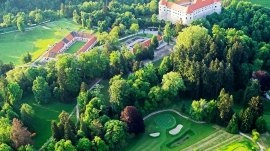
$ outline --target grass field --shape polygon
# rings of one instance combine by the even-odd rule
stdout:
[[[234,142],[230,144],[220,148],[220,149],[217,150],[219,151],[247,151],[254,150],[258,150],[258,146],[257,146],[253,143],[251,141],[243,139],[245,140],[241,141]]]
[[[131,151],[153,150],[158,151],[164,151],[168,150],[177,151],[181,150],[191,145],[213,133],[217,130],[210,125],[208,124],[197,124],[185,119],[174,113],[170,112],[165,112],[163,113],[157,114],[145,120],[146,127],[146,131],[145,133],[130,140],[128,143],[129,144],[126,148],[126,150]],[[167,129],[159,125],[160,122],[158,122],[157,118],[161,118],[161,119],[164,123],[168,123],[167,119],[162,118],[163,117],[159,115],[162,114],[171,114],[177,122],[173,125],[176,126],[176,124],[181,124],[184,126],[183,127],[178,135],[173,136],[168,133],[171,127]],[[155,138],[150,137],[149,134],[155,132],[159,132],[161,133],[159,137]]]
[[[38,26],[28,31],[24,32],[14,32],[0,35],[0,60],[1,60],[6,63],[8,62],[12,62],[17,65],[22,63],[19,60],[20,57],[27,52],[31,53],[33,57],[33,60],[37,58],[47,50],[49,45],[52,45],[60,40],[66,36],[70,31],[79,30],[80,30],[80,26],[75,24],[70,20],[65,19],[61,19],[61,20],[48,23],[41,25]]]
[[[194,149],[196,149],[200,151],[211,151],[216,150],[227,151],[231,151],[233,150],[238,151],[248,151],[252,150],[252,148],[258,149],[258,146],[249,140],[240,135],[235,135],[228,133],[222,129],[220,129],[214,133],[195,143],[187,148],[186,148],[182,151],[188,151]]]
[[[34,141],[34,146],[38,148],[40,148],[46,141],[48,139],[51,137],[51,120],[58,120],[58,116],[63,110],[69,113],[71,113],[75,105],[75,101],[73,104],[66,104],[58,102],[59,101],[52,102],[49,104],[45,105],[41,105],[35,102],[34,96],[32,95],[28,96],[30,97],[23,98],[23,100],[22,101],[27,103],[32,106],[35,112],[35,116],[32,122],[32,125],[35,131],[36,135],[33,139]]]
[[[83,45],[85,45],[86,42],[78,41],[77,41],[71,45],[65,52],[66,53],[72,53],[72,54],[77,52]]]
[[[256,4],[266,7],[270,8],[270,1],[268,0],[246,0],[255,4]]]

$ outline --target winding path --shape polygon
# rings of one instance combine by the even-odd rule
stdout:
[[[187,116],[184,115],[177,111],[173,109],[164,109],[162,110],[158,110],[160,111],[153,112],[144,117],[143,120],[145,120],[154,115],[164,112],[173,112],[177,114],[183,118],[184,118],[198,124],[203,124],[207,122],[203,121],[196,121],[192,119]]]

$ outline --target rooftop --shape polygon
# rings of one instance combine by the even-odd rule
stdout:
[[[160,0],[159,4],[162,5],[164,5],[171,9],[177,10],[178,11],[185,12],[189,14],[198,9],[212,4],[216,2],[220,2],[220,0],[174,0],[176,1],[168,0]]]

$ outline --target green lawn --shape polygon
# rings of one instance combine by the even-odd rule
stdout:
[[[72,53],[72,54],[77,52],[82,46],[86,44],[86,42],[78,41],[77,41],[71,45],[65,52],[66,53]]]
[[[209,124],[197,124],[188,120],[187,120],[172,112],[162,112],[164,113],[157,114],[145,120],[146,129],[145,133],[134,138],[129,140],[128,144],[129,144],[126,148],[127,151],[140,151],[145,150],[164,151],[168,150],[177,151],[181,150],[191,145],[213,133],[217,130],[214,128]],[[178,123],[184,125],[179,134],[173,136],[168,133],[169,130],[172,130],[159,125],[160,124],[159,120],[156,119],[161,118],[162,121],[162,114],[166,114],[164,115],[170,114],[175,118],[176,122],[175,127]],[[155,132],[159,132],[161,133],[159,137],[155,138],[150,137],[149,134]],[[170,122],[165,120],[168,120],[163,118],[165,124],[166,123],[171,123],[174,121]]]
[[[31,95],[30,96],[23,98],[23,102],[25,102],[32,106],[35,112],[35,116],[32,122],[32,125],[35,131],[36,135],[33,139],[34,139],[34,145],[36,148],[40,148],[46,141],[48,139],[51,137],[51,120],[57,120],[58,118],[58,116],[63,110],[69,113],[71,113],[75,105],[75,101],[73,104],[67,104],[61,103],[58,101],[51,102],[50,104],[44,105],[37,104],[34,99],[34,97],[35,96]]]
[[[48,49],[48,46],[52,45],[60,40],[66,36],[69,32],[77,30],[80,30],[80,26],[75,24],[70,20],[65,19],[61,19],[61,20],[48,23],[41,25],[38,26],[28,31],[24,32],[15,32],[11,33],[3,34],[0,35],[0,60],[1,60],[6,63],[8,62],[12,62],[16,64],[16,65],[21,64],[19,57],[20,58],[24,53],[29,52],[33,55],[33,59],[36,59]]]
[[[266,7],[270,8],[270,1],[268,0],[246,0],[255,4],[256,4]]]
[[[220,151],[245,151],[256,150],[259,148],[250,141],[246,139],[246,140],[234,142],[230,144],[219,149],[217,150]]]

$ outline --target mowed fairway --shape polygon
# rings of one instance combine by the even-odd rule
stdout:
[[[40,148],[51,136],[51,121],[54,120],[58,120],[58,117],[61,112],[64,111],[71,113],[74,107],[75,107],[75,103],[69,104],[60,103],[59,101],[51,100],[52,102],[48,103],[50,104],[42,105],[38,104],[35,100],[33,95],[28,96],[30,97],[24,97],[22,101],[32,106],[35,112],[35,115],[33,119],[32,124],[34,131],[36,134],[33,138],[34,142],[34,146],[37,148]]]
[[[70,20],[65,19],[61,19],[61,20],[48,23],[41,25],[29,30],[30,31],[20,32],[15,32],[4,34],[0,34],[0,60],[1,60],[6,63],[11,62],[15,63],[16,65],[21,64],[20,59],[21,56],[27,52],[29,52],[33,55],[33,59],[37,58],[47,50],[50,45],[52,45],[57,42],[63,38],[71,31],[76,31],[80,29],[80,26],[75,24]]]
[[[249,1],[255,4],[256,4],[266,7],[270,8],[270,1],[268,0],[247,0]]]
[[[178,151],[183,149],[195,143],[212,134],[218,131],[209,124],[198,124],[190,121],[181,117],[175,113],[171,112],[164,112],[152,116],[145,120],[146,129],[145,133],[130,140],[129,144],[126,148],[126,150],[131,151],[146,151],[150,150],[157,151],[168,151],[166,150]],[[173,129],[178,123],[184,126],[179,133],[173,136],[169,134],[169,130]],[[156,132],[160,132],[160,136],[154,138],[148,135]],[[163,118],[168,117],[168,114],[174,118]],[[166,126],[162,125],[165,124]]]
[[[72,53],[72,54],[77,52],[82,46],[86,44],[86,42],[78,41],[77,41],[71,45],[65,52],[66,53]]]

